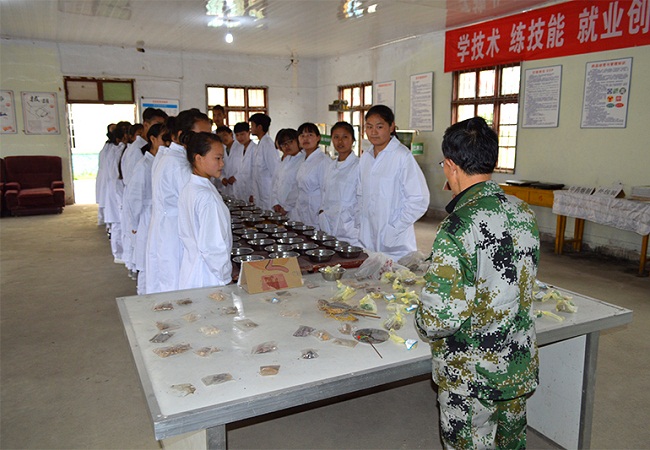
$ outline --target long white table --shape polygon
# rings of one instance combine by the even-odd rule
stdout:
[[[305,287],[285,291],[284,295],[269,293],[249,295],[238,286],[180,291],[151,295],[118,298],[117,302],[151,414],[155,438],[171,445],[179,435],[200,441],[206,448],[226,448],[226,424],[280,410],[430,373],[431,367],[428,344],[421,342],[412,350],[391,341],[375,345],[382,358],[367,344],[361,343],[352,348],[334,344],[334,338],[353,339],[337,330],[343,323],[328,317],[316,307],[319,299],[331,299],[337,292],[336,283],[324,281],[319,273],[304,276],[305,281],[319,286],[312,289]],[[633,317],[630,310],[572,293],[579,310],[576,314],[558,313],[566,319],[560,323],[544,317],[536,322],[541,361],[540,386],[529,402],[529,425],[566,448],[589,448],[597,351],[599,331],[629,323]],[[166,343],[153,343],[149,340],[159,332],[156,322],[167,322],[180,326]],[[352,325],[357,328],[380,328],[387,315],[385,300],[377,301],[382,319],[362,318]],[[322,342],[314,336],[294,337],[294,333],[301,324],[329,332],[333,339]],[[154,349],[182,343],[190,344],[192,349],[184,353],[163,358],[154,353]],[[234,380],[206,387],[202,377],[229,372]],[[405,326],[397,334],[406,339],[418,339],[413,324],[413,315],[407,315]],[[275,352],[252,354],[253,347],[272,340],[278,348]],[[190,382],[197,391],[182,397],[171,386]],[[279,374],[272,376],[260,376],[260,366],[280,365]],[[221,350],[204,358],[193,352],[205,346],[217,347]],[[236,320],[249,319],[259,326],[253,328],[237,327]],[[170,301],[175,309],[168,311],[154,311],[154,306]],[[320,355],[314,359],[302,359],[302,350],[313,349]],[[217,327],[220,331],[217,335],[206,335],[201,329],[207,326]],[[554,303],[535,304],[535,308],[552,310]],[[218,302],[209,296],[221,292],[227,299]],[[357,303],[365,293],[360,289],[350,303]],[[384,292],[393,293],[390,285],[376,283]],[[239,312],[235,315],[225,314],[227,308],[235,306]],[[178,305],[177,300],[191,299],[190,305]]]

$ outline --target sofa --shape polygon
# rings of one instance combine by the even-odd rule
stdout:
[[[6,156],[4,160],[5,171],[4,190],[4,200],[5,206],[9,213],[15,216],[41,214],[61,213],[65,205],[65,191],[62,179],[62,161],[60,157],[54,156]]]

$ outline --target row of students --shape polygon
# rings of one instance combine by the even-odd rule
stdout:
[[[250,117],[250,128],[260,141],[258,146],[251,142],[247,124],[241,123],[235,126],[235,142],[228,127],[219,127],[216,136],[210,133],[211,123],[208,116],[195,109],[184,111],[168,123],[171,140],[169,146],[161,146],[162,128],[146,136],[156,141],[160,151],[146,157],[151,167],[151,219],[146,240],[146,251],[142,251],[142,236],[134,236],[134,268],[140,272],[138,293],[150,293],[229,282],[231,242],[229,216],[215,185],[225,194],[253,201],[265,209],[272,209],[286,214],[291,218],[317,227],[343,240],[398,258],[416,249],[413,223],[423,215],[428,205],[429,194],[423,174],[411,154],[394,136],[394,116],[389,108],[380,105],[372,108],[366,116],[367,137],[373,145],[359,160],[352,152],[355,130],[348,124],[340,121],[332,129],[332,142],[339,155],[334,162],[318,149],[320,134],[316,125],[307,122],[296,130],[288,129],[280,130],[274,144],[269,135],[270,118],[262,113]],[[125,215],[134,235],[141,232],[141,217],[128,206]],[[138,171],[146,172],[146,162],[140,161]],[[194,189],[180,200],[182,189]],[[206,185],[210,178],[216,184]],[[127,197],[131,203],[131,188]],[[277,148],[284,154],[280,159]]]

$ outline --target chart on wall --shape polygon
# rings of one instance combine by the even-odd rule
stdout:
[[[56,93],[42,92],[21,92],[25,134],[60,134],[57,95]]]
[[[632,69],[632,57],[613,60],[588,62],[586,68],[581,128],[625,128],[626,124],[629,101],[630,82]]]
[[[0,134],[15,134],[17,131],[15,112],[15,107],[13,91],[9,90],[0,90]]]
[[[559,121],[560,98],[562,71],[562,66],[558,66],[542,67],[525,70],[524,85],[523,112],[522,128],[541,128],[558,127]]]
[[[141,100],[141,104],[142,110],[149,108],[154,108],[161,109],[170,116],[174,116],[178,115],[179,111],[179,99],[167,99],[142,97]]]

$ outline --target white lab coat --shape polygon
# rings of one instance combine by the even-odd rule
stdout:
[[[334,236],[339,240],[348,242],[352,245],[359,245],[359,215],[357,199],[357,193],[359,181],[359,158],[352,152],[343,162],[335,161],[327,167],[324,176],[324,183],[322,190],[321,210],[323,211],[319,216],[319,228],[329,234]]]
[[[272,189],[272,195],[271,200],[272,206],[278,205],[282,206],[289,216],[292,217],[292,211],[294,210],[298,196],[298,191],[296,175],[304,160],[305,155],[302,150],[294,156],[287,155],[281,160],[273,180]]]
[[[409,253],[417,250],[414,228],[414,224],[427,210],[429,203],[429,191],[423,174],[411,152],[394,137],[375,159],[372,147],[361,156],[359,166],[359,174],[360,240],[363,247],[371,251],[382,252],[397,260]]]
[[[257,145],[251,141],[246,149],[241,146],[241,152],[242,154],[240,166],[235,175],[237,180],[233,186],[233,196],[238,199],[248,201],[251,195],[254,195],[253,190],[252,174],[253,172],[253,162],[257,149]]]
[[[122,243],[123,249],[123,259],[127,268],[133,271],[137,270],[135,266],[133,251],[135,247],[135,237],[131,230],[137,227],[137,223],[132,223],[129,216],[126,213],[126,203],[128,200],[123,196],[121,212]],[[138,135],[133,143],[128,144],[122,155],[121,162],[121,167],[125,192],[132,177],[133,172],[136,165],[143,157],[141,148],[148,143]]]
[[[101,225],[105,223],[104,216],[104,200],[105,184],[107,165],[108,148],[111,143],[107,141],[98,155],[98,168],[95,187],[96,193],[95,198],[98,205],[98,225]]]
[[[258,144],[254,154],[252,178],[255,204],[265,210],[269,210],[272,208],[271,197],[272,181],[280,161],[280,154],[270,136],[266,133]]]
[[[233,176],[238,180],[238,174],[242,164],[243,154],[243,145],[235,140],[231,146],[229,154],[225,163],[221,178],[229,178]],[[227,196],[235,197],[235,184],[229,184],[224,191]]]
[[[133,169],[129,184],[125,187],[123,205],[123,211],[127,222],[131,224],[130,228],[124,232],[131,234],[133,270],[139,271],[138,278],[138,295],[146,293],[145,275],[146,245],[151,217],[152,199],[151,176],[151,168],[154,158],[150,152],[146,152]]]
[[[191,177],[191,167],[186,157],[186,152],[184,147],[173,142],[162,156],[158,153],[154,161],[158,163],[152,165],[152,215],[147,243],[147,253],[145,269],[147,273],[146,282],[146,288],[147,294],[177,290],[182,253],[182,247],[178,231],[178,197],[182,189]]]
[[[124,184],[128,185],[133,170],[138,161],[142,158],[143,154],[141,150],[148,142],[140,136],[137,136],[133,143],[128,144],[121,158],[121,166]]]
[[[329,164],[333,161],[318,148],[313,153],[306,158],[296,174],[298,190],[298,196],[293,217],[307,225],[318,227],[319,223],[318,213],[320,209],[321,201],[321,189],[324,183],[324,174]]]
[[[192,174],[190,179],[181,192],[178,203],[178,218],[179,232],[183,247],[183,253],[179,281],[179,289],[185,289],[227,285],[232,281],[232,265],[231,261],[232,237],[230,222],[230,213],[221,196],[211,182],[206,178]]]

